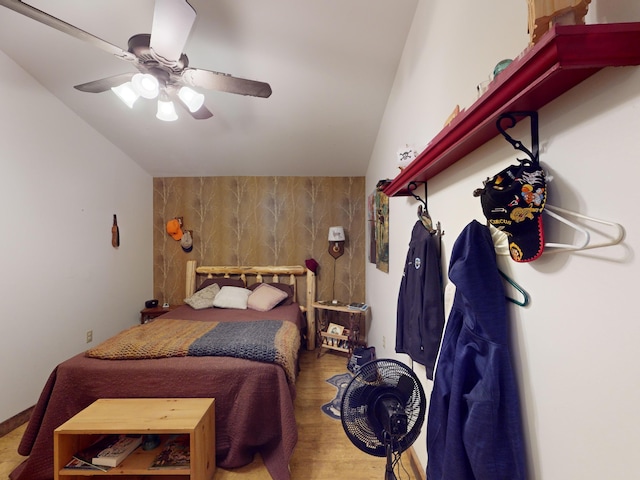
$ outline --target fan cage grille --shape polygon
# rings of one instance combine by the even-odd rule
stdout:
[[[421,384],[414,372],[401,362],[390,359],[378,359],[363,365],[348,385],[343,396],[341,407],[341,417],[344,430],[350,440],[361,450],[369,454],[382,457],[386,455],[383,427],[376,418],[372,409],[375,402],[381,395],[392,396],[400,399],[407,417],[407,434],[392,437],[392,450],[401,453],[411,446],[418,436],[424,420],[425,410],[425,395]]]

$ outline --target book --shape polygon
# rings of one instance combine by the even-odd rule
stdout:
[[[190,468],[190,434],[178,434],[170,437],[162,448],[161,452],[157,455],[150,467],[152,469]]]
[[[73,458],[82,462],[107,470],[105,467],[114,467],[118,465],[136,448],[141,444],[141,436],[136,436],[132,437],[123,435],[113,434],[102,436],[102,437],[91,445],[75,453]]]
[[[117,441],[120,435],[105,435],[100,437],[97,441],[85,448],[77,452],[72,457],[87,464],[92,464],[93,458],[100,452]],[[100,467],[106,470],[109,469],[106,467]]]
[[[112,467],[116,467],[142,443],[142,436],[131,436],[119,435],[115,442],[98,452],[92,459],[91,463],[94,465]]]
[[[103,467],[91,464],[76,458],[72,458],[65,466],[64,468],[70,469],[83,470],[92,470],[103,471],[107,471],[110,469],[107,467]]]
[[[359,303],[356,302],[348,304],[348,308],[354,310],[366,311],[368,309],[368,305],[364,303]]]

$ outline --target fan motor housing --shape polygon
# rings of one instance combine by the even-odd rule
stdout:
[[[383,397],[376,402],[375,409],[375,415],[386,433],[387,433],[392,437],[404,436],[408,430],[408,417],[402,404],[394,397],[390,396],[391,397]]]

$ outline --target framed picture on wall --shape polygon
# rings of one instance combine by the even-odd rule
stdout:
[[[376,222],[375,209],[376,199],[375,201],[376,192],[373,192],[368,196],[367,201],[367,210],[368,208],[367,216],[369,232],[369,262],[375,264],[376,264],[377,249],[376,242]]]
[[[376,191],[375,196],[375,228],[376,250],[376,267],[387,274],[389,270],[388,260],[389,262],[389,204],[387,195],[380,191]]]

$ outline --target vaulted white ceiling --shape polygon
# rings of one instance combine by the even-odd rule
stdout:
[[[72,86],[117,74],[136,71],[133,66],[89,44],[0,6],[0,48],[69,108],[154,176],[282,175],[303,176],[364,176],[413,15],[418,0],[190,0],[198,15],[185,49],[190,66],[270,83],[274,94],[265,99],[204,90],[206,106],[215,114],[208,120],[195,120],[178,108],[179,120],[165,123],[155,118],[156,102],[140,98],[131,111],[109,91],[97,94],[79,92]],[[29,4],[126,50],[129,36],[151,32],[154,0],[27,0]],[[39,114],[37,97],[26,107],[35,115]]]

